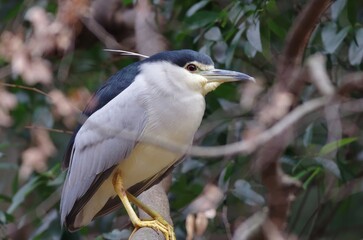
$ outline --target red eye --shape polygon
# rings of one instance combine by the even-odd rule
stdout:
[[[189,64],[185,67],[188,71],[193,72],[197,70],[197,66],[193,64]]]

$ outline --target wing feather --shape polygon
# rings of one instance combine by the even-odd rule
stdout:
[[[109,78],[97,91],[93,96],[86,106],[82,114],[85,117],[89,117],[94,113],[101,109],[109,102],[126,89],[132,84],[136,76],[139,72],[139,68],[140,62],[137,62],[124,68]],[[74,142],[78,132],[82,126],[80,123],[76,128],[69,142],[65,156],[63,161],[62,166],[65,169],[69,167]]]
[[[132,83],[129,87],[110,101],[103,107],[91,115],[80,128],[74,139],[73,147],[70,153],[69,168],[63,189],[61,201],[61,221],[65,222],[67,215],[76,215],[89,200],[95,192],[112,171],[108,171],[117,165],[128,156],[137,143],[140,136],[145,126],[147,116],[141,94],[135,94],[135,88]],[[70,224],[66,221],[66,225]]]

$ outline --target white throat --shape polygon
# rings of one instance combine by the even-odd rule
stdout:
[[[201,94],[203,93],[203,86],[204,78],[196,74],[193,74],[184,69],[168,62],[156,62],[154,63],[149,63],[140,67],[141,75],[144,75],[148,82],[147,84],[151,86],[149,87],[156,88],[161,93],[166,94],[179,95],[180,92],[184,94],[188,92],[197,92]]]

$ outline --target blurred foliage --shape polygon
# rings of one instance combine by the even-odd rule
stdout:
[[[129,233],[118,230],[117,217],[123,214],[122,210],[99,219],[76,233],[68,233],[61,229],[58,210],[60,191],[64,176],[60,166],[70,134],[61,131],[72,130],[76,122],[68,123],[56,114],[47,96],[33,90],[19,87],[6,87],[7,91],[16,96],[17,104],[9,113],[13,121],[11,126],[0,128],[0,237],[18,239],[80,239],[84,238],[117,239]],[[289,220],[288,231],[303,239],[361,239],[363,235],[362,217],[363,213],[362,174],[363,164],[362,113],[342,117],[343,127],[343,139],[329,143],[327,124],[331,119],[317,118],[309,125],[298,128],[297,137],[289,146],[281,160],[285,172],[302,181],[304,188],[293,205]],[[189,1],[167,1],[156,9],[167,19],[164,31],[172,49],[189,48],[208,54],[215,60],[216,67],[238,70],[257,77],[268,87],[274,82],[276,62],[282,51],[287,33],[306,1],[251,0],[237,1]],[[251,169],[250,157],[240,156],[226,156],[212,159],[189,158],[175,170],[170,195],[172,216],[178,236],[185,239],[185,215],[180,212],[201,193],[205,184],[212,182],[218,185],[225,193],[225,198],[218,208],[216,217],[211,220],[206,233],[206,239],[212,239],[212,235],[226,236],[226,227],[221,213],[223,208],[227,209],[228,220],[233,226],[264,207],[266,196],[265,189]],[[309,41],[306,56],[319,52],[325,53],[331,78],[338,87],[340,77],[346,73],[362,69],[363,49],[363,3],[353,0],[337,0],[324,15]],[[35,84],[36,88],[48,93],[54,86],[70,98],[80,98],[80,91],[87,89],[92,93],[115,71],[131,63],[135,59],[113,56],[101,50],[105,47],[99,42],[85,43],[80,40],[73,51],[67,52],[64,56],[55,54],[47,59],[52,63],[53,85]],[[202,128],[207,131],[196,140],[196,144],[214,146],[239,141],[243,130],[250,121],[253,110],[241,108],[238,103],[243,86],[231,85],[222,86],[207,96],[207,109]],[[26,149],[35,144],[29,126],[35,125],[61,130],[60,132],[50,131],[50,137],[57,151],[49,157],[45,168],[34,172],[26,179],[21,178],[22,154]],[[27,9],[36,5],[43,7],[51,14],[56,14],[58,6],[54,1],[12,1],[0,0],[0,29],[30,34],[32,29],[24,18]],[[9,62],[0,55],[0,81],[23,86],[29,85],[19,76],[5,73],[9,71]],[[308,84],[300,98],[301,103],[318,94],[314,86]],[[352,190],[342,191],[353,182],[360,183]],[[132,1],[121,1],[129,7]],[[356,98],[362,97],[362,93],[357,93]]]

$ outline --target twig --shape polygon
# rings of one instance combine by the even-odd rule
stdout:
[[[40,129],[45,130],[51,132],[61,133],[68,134],[73,134],[73,131],[59,129],[49,128],[38,126],[32,125],[28,125],[30,126],[26,126],[23,128],[30,129]]]
[[[120,49],[124,48],[116,41],[114,37],[105,30],[102,25],[101,25],[88,13],[89,14],[84,13],[80,18],[81,20],[84,24],[100,41],[104,43],[107,48],[114,49]]]
[[[263,225],[266,220],[268,213],[269,212],[267,208],[263,208],[248,218],[237,227],[236,228],[232,240],[240,240],[261,239],[268,239],[267,237],[265,238],[265,233],[263,229]]]
[[[329,77],[326,71],[325,64],[326,60],[324,56],[320,54],[316,54],[308,58],[306,65],[311,77],[311,81],[317,88],[322,95],[329,96],[333,95],[335,91],[334,86],[333,86]]]
[[[71,69],[71,64],[73,61],[74,53],[73,51],[69,51],[69,53],[63,56],[61,59],[58,69],[57,74],[57,78],[58,78],[60,82],[64,82],[69,75],[70,67]]]
[[[0,83],[2,85],[8,87],[16,88],[32,91],[43,95],[50,99],[52,98],[45,92],[39,89],[34,87],[30,87],[21,85],[6,83]]]
[[[228,214],[228,210],[226,205],[224,205],[222,209],[222,217],[223,223],[225,227],[227,238],[229,240],[233,239],[232,238],[231,228],[231,224],[229,222],[227,214]]]
[[[0,85],[2,85],[8,87],[17,88],[26,90],[35,92],[40,94],[48,98],[51,102],[52,103],[54,103],[54,99],[47,93],[39,89],[34,87],[30,87],[22,85],[13,84],[7,83],[1,83],[0,81]],[[77,112],[80,113],[82,112],[79,108],[72,104],[69,105]],[[83,123],[85,119],[86,118],[80,118],[82,119],[78,121],[81,123]]]
[[[307,102],[296,108],[287,115],[273,126],[269,129],[265,131],[253,138],[238,142],[226,145],[215,147],[200,147],[196,146],[192,147],[188,152],[188,154],[196,156],[210,157],[214,157],[227,155],[232,154],[248,154],[252,152],[262,145],[269,141],[275,137],[282,133],[287,129],[297,123],[306,115],[310,113],[314,112],[320,109],[331,101],[331,97],[321,97]]]

